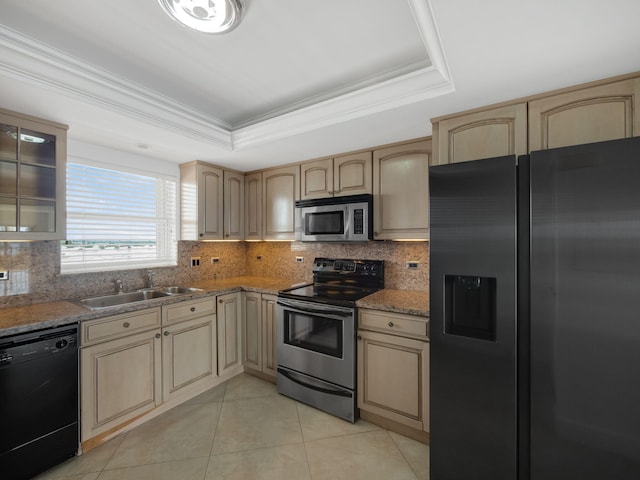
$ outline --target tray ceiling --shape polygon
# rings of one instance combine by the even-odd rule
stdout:
[[[486,2],[431,0],[325,0],[321,2],[294,0],[247,0],[243,23],[226,35],[204,35],[182,27],[167,17],[155,0],[102,2],[81,0],[11,0],[0,5],[0,76],[3,107],[69,124],[69,139],[91,142],[179,163],[197,158],[244,170],[301,160],[430,134],[429,117],[447,112],[443,99],[451,99],[452,108],[476,106],[457,91],[473,79],[466,66],[473,64],[480,84],[500,51],[483,50],[480,57],[461,54],[461,34],[469,35],[471,26],[493,38],[498,20],[480,27],[471,20],[492,19],[491,12],[518,10],[503,0]],[[511,52],[514,47],[505,41],[491,45]],[[473,52],[487,39],[482,36],[477,44],[467,43],[468,51]],[[463,78],[452,68],[457,90],[453,84],[450,65],[458,65]],[[482,105],[476,88],[467,91]],[[499,97],[498,90],[488,91],[487,98]],[[610,5],[632,2],[613,0]]]

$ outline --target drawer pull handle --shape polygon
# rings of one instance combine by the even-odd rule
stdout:
[[[158,332],[155,336],[155,338],[159,339],[160,337],[161,339],[161,336]]]
[[[170,334],[170,332],[168,331],[164,331],[164,336],[169,336]]]
[[[128,328],[130,327],[130,323],[128,322],[124,322],[123,325],[124,328]]]
[[[196,311],[196,307],[191,307],[190,310],[191,312],[195,312]]]
[[[391,321],[389,321],[388,324],[389,327],[394,327],[394,323]]]

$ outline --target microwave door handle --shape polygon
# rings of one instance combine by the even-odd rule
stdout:
[[[325,307],[319,304],[318,305],[314,304],[314,307],[310,307],[307,303],[298,302],[294,300],[287,300],[279,299],[276,304],[286,307],[295,309],[306,313],[323,314],[347,317],[352,316],[353,312],[351,309],[345,309],[334,306],[327,306]]]

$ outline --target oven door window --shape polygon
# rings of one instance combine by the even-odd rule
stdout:
[[[310,235],[315,235],[344,234],[344,210],[336,210],[334,211],[318,212],[305,214],[305,234]]]
[[[342,358],[343,354],[343,320],[323,317],[292,311],[286,311],[284,321],[284,342],[290,345],[338,358]]]

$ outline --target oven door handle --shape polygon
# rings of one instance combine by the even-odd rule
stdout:
[[[321,385],[312,382],[310,378],[302,376],[290,371],[280,368],[277,369],[279,374],[292,381],[304,387],[327,394],[348,397],[352,397],[353,393],[345,389],[337,388],[328,388],[324,381]]]
[[[295,300],[278,298],[277,304],[282,306],[292,308],[304,312],[316,314],[334,315],[338,316],[349,317],[353,315],[353,310],[349,308],[345,308],[336,306],[322,306],[324,305],[308,302],[300,302]],[[313,307],[309,306],[313,304]]]

